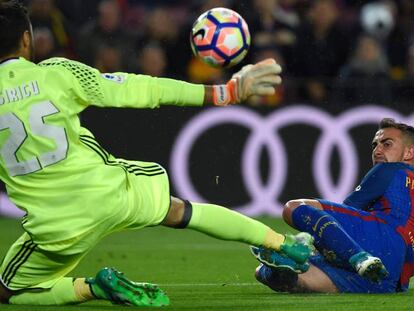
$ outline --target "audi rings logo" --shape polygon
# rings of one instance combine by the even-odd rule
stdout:
[[[312,167],[312,172],[315,185],[322,197],[334,201],[342,201],[347,194],[356,186],[358,174],[358,160],[357,151],[348,131],[357,126],[366,124],[377,123],[384,117],[390,117],[403,122],[413,123],[414,119],[408,120],[395,111],[387,108],[376,106],[363,106],[348,110],[338,116],[333,116],[317,108],[298,105],[280,109],[266,116],[262,116],[252,111],[242,107],[233,107],[221,109],[210,109],[198,115],[188,122],[179,134],[173,148],[171,162],[171,176],[179,196],[192,200],[201,202],[206,201],[196,190],[191,180],[188,167],[190,152],[197,139],[206,131],[216,126],[231,123],[248,128],[250,132],[241,155],[242,175],[251,202],[235,208],[246,215],[257,215],[264,214],[277,215],[281,214],[283,204],[278,199],[284,187],[287,177],[288,159],[284,143],[278,135],[278,130],[284,127],[296,124],[303,124],[312,126],[321,130],[321,134],[315,146]],[[269,174],[265,185],[261,178],[259,168],[260,154],[263,148],[267,148],[269,156]],[[330,168],[330,159],[336,146],[339,152],[340,168],[338,180],[334,183]]]

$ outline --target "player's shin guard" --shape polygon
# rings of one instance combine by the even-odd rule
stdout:
[[[75,293],[73,279],[66,277],[58,281],[52,288],[39,291],[40,290],[32,290],[24,291],[18,294],[12,296],[9,300],[9,304],[24,305],[60,305],[80,303],[81,302]]]
[[[284,236],[275,232],[267,226],[260,222],[221,206],[211,204],[195,203],[191,203],[192,207],[192,215],[187,227],[207,234],[214,237],[225,240],[230,240],[243,242],[257,246],[265,246],[274,249],[279,250],[284,240]]]
[[[334,217],[322,210],[320,210],[308,205],[300,205],[292,212],[292,219],[295,226],[298,230],[307,232],[313,235],[315,247],[324,255],[326,259],[334,263],[347,265],[352,256],[363,251],[359,244],[351,237],[348,235]]]

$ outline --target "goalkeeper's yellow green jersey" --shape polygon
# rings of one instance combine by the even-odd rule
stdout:
[[[176,80],[123,73],[102,74],[95,69],[80,63],[62,58],[52,58],[37,65],[23,58],[7,60],[0,64],[0,178],[6,185],[9,196],[16,205],[27,212],[23,222],[25,228],[39,245],[43,241],[54,242],[66,240],[86,232],[102,221],[112,216],[111,205],[123,203],[119,193],[128,186],[124,168],[114,164],[115,158],[104,151],[82,141],[93,139],[92,134],[80,125],[78,114],[88,106],[113,107],[155,108],[163,104],[194,106],[202,106],[205,87]]]

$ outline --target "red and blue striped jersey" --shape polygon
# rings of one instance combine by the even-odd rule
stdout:
[[[403,239],[406,245],[406,251],[405,262],[401,270],[400,283],[403,290],[408,287],[410,278],[414,275],[414,167],[404,163],[399,163],[381,163],[376,165],[366,174],[361,183],[344,201],[344,203],[353,207],[370,212],[380,219],[384,220],[387,225],[392,226],[395,230]]]

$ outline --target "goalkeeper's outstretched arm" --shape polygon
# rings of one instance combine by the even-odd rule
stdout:
[[[282,81],[280,76],[282,69],[274,59],[267,59],[252,65],[244,66],[239,72],[235,73],[232,77],[226,84],[218,85],[198,85],[181,81],[168,79],[156,78],[158,83],[154,87],[157,93],[162,95],[159,98],[159,105],[165,104],[183,106],[206,106],[210,105],[219,106],[226,106],[239,103],[254,95],[263,96],[275,94],[275,89]],[[203,95],[200,103],[200,90]]]
[[[101,73],[96,69],[81,63],[62,58],[53,58],[42,62],[38,66],[48,67],[54,79],[62,80],[62,87],[66,86],[70,94],[75,96],[74,104],[79,112],[90,105],[106,107],[154,108],[164,105],[189,106],[202,106],[206,105],[225,106],[242,102],[252,95],[266,96],[275,93],[275,87],[281,83],[281,68],[274,59],[267,59],[252,65],[245,66],[230,79],[226,84],[218,85],[209,85],[195,84],[167,78],[158,78],[145,75],[122,73]]]

